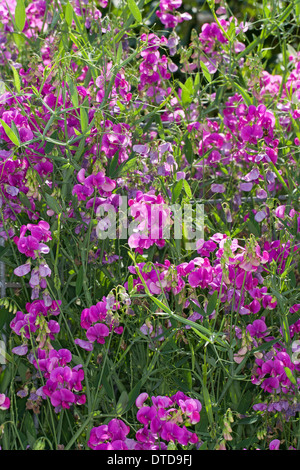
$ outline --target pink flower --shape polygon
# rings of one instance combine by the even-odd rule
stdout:
[[[212,184],[211,187],[211,191],[214,193],[223,193],[225,192],[225,188],[224,184]]]
[[[5,410],[9,409],[10,405],[10,400],[9,398],[5,396],[5,394],[0,393],[0,410]]]
[[[69,409],[71,405],[75,403],[75,397],[74,393],[67,389],[63,388],[59,390],[56,390],[51,396],[51,404],[55,407],[63,406],[61,407],[64,408]]]
[[[275,213],[276,217],[281,218],[279,219],[283,219],[284,218],[286,206],[285,205],[281,205],[276,208]]]
[[[269,450],[279,450],[280,442],[280,440],[276,439],[275,439],[271,441],[269,445]]]
[[[92,342],[97,341],[97,343],[104,344],[105,342],[105,337],[109,336],[109,329],[105,324],[99,323],[97,323],[93,326],[89,327],[86,333],[88,340]]]

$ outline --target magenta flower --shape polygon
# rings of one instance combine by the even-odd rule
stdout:
[[[281,218],[279,219],[283,219],[285,215],[285,211],[286,207],[285,205],[281,205],[276,208],[275,213],[276,217]]]
[[[18,250],[22,253],[23,253],[28,257],[35,258],[35,253],[39,248],[39,243],[37,239],[30,235],[27,237],[20,237],[20,238],[17,244]]]
[[[291,307],[290,308],[289,312],[292,313],[296,313],[300,308],[300,302],[299,304],[295,304]]]
[[[260,338],[265,336],[265,333],[267,329],[267,327],[264,321],[264,318],[260,319],[258,319],[253,321],[252,326],[250,323],[246,328],[249,332],[251,336],[251,337],[255,337]]]
[[[150,397],[149,396],[147,393],[141,393],[137,398],[135,403],[137,407],[137,408],[141,408],[146,400]]]
[[[68,367],[58,367],[54,369],[51,371],[50,376],[50,380],[53,382],[55,382],[63,384],[70,381],[72,377],[72,372],[71,368],[67,366]]]
[[[88,340],[92,342],[97,341],[97,343],[104,344],[105,342],[105,337],[109,336],[110,331],[108,327],[104,324],[100,323],[97,323],[93,326],[89,327],[86,333]]]
[[[275,439],[271,441],[269,445],[269,450],[279,450],[280,442],[280,440],[276,439]]]
[[[127,441],[127,436],[130,430],[129,426],[126,425],[122,420],[118,419],[113,419],[106,425],[102,425],[98,427],[94,427],[91,431],[88,443],[87,445],[94,450],[128,450]]]
[[[63,388],[59,390],[56,390],[51,396],[51,404],[55,407],[59,407],[61,406],[62,408],[69,409],[71,405],[75,403],[75,397],[74,393],[67,389]]]
[[[0,393],[0,410],[6,411],[5,410],[9,409],[10,405],[10,400],[9,398],[5,396],[5,394]]]

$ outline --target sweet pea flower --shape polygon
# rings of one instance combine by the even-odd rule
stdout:
[[[104,324],[100,323],[96,323],[95,325],[88,328],[86,334],[88,340],[92,342],[97,341],[97,343],[104,344],[105,342],[105,337],[109,336],[110,331],[108,327]]]
[[[280,440],[276,439],[275,439],[271,441],[269,445],[269,450],[279,450],[280,442]]]
[[[0,394],[0,410],[4,411],[9,409],[10,405],[10,400],[5,394],[1,393]]]

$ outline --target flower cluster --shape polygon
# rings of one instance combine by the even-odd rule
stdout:
[[[116,74],[114,83],[110,94],[110,98],[109,105],[115,112],[119,111],[118,101],[123,104],[128,104],[131,100],[132,96],[130,83],[126,79],[125,72],[123,68]],[[112,77],[112,72],[111,70],[113,65],[111,61],[106,65],[106,70],[97,78],[95,83],[97,87],[96,98],[97,102],[101,103],[105,97],[105,90],[108,83]]]
[[[47,282],[46,278],[51,276],[51,270],[46,261],[44,260],[43,255],[49,253],[49,246],[45,243],[52,239],[51,233],[49,229],[50,227],[48,223],[44,221],[39,221],[37,225],[29,224],[26,226],[22,226],[20,232],[20,237],[14,237],[14,240],[17,245],[19,251],[28,257],[26,263],[15,268],[14,273],[17,276],[22,277],[31,272],[31,276],[29,282],[30,287],[32,288],[31,297],[32,300],[39,298],[41,288],[43,292],[43,298],[45,305],[50,307],[52,304],[52,300],[49,294]],[[38,265],[32,268],[32,259],[37,264]],[[27,231],[30,231],[31,235],[25,236]]]
[[[110,196],[112,191],[116,188],[116,183],[109,178],[105,176],[104,172],[99,172],[96,174],[92,174],[86,177],[85,176],[85,169],[81,169],[77,175],[77,179],[80,184],[76,184],[73,188],[72,193],[74,195],[76,194],[79,201],[85,201],[89,198],[94,194],[95,190],[97,191],[97,195],[102,196]]]
[[[200,420],[200,412],[202,407],[199,400],[190,398],[180,391],[171,397],[165,396],[151,396],[152,405],[147,405],[146,402],[149,397],[148,393],[141,393],[136,400],[136,405],[138,409],[137,416],[137,420],[144,426],[136,432],[135,439],[131,439],[127,437],[130,431],[130,427],[125,424],[122,420],[116,419],[111,420],[107,425],[102,425],[91,430],[88,446],[94,450],[128,450],[132,449],[137,450],[163,450],[167,449],[167,443],[172,442],[181,446],[194,445],[198,443],[198,438],[196,434],[188,430],[187,426],[197,424]]]
[[[262,253],[260,248],[253,239],[249,239],[245,247],[240,247],[237,240],[231,240],[226,234],[215,234],[206,243],[202,240],[197,241],[198,251],[201,256],[175,266],[166,260],[164,264],[156,263],[152,265],[145,263],[138,263],[139,272],[151,294],[160,294],[163,290],[178,295],[186,285],[192,288],[208,289],[208,293],[212,294],[216,291],[221,294],[220,301],[229,305],[234,304],[234,308],[243,315],[259,312],[261,308],[274,309],[278,302],[269,294],[266,286],[258,287],[263,281],[262,274],[265,266],[269,259],[269,255],[265,249]],[[144,285],[139,277],[134,280],[134,285],[140,291],[144,291]],[[138,275],[136,266],[130,266],[129,271],[133,274]],[[211,261],[208,257],[215,252],[215,260]],[[247,303],[246,294],[250,296],[249,303]]]
[[[292,362],[288,353],[281,347],[279,351],[274,348],[274,350],[265,354],[263,358],[256,358],[252,378],[252,383],[256,385],[260,385],[263,390],[271,394],[277,394],[282,393],[286,394],[290,392],[294,389],[294,386],[286,372],[286,367],[292,372],[296,367]]]
[[[45,385],[36,391],[37,395],[45,399],[49,397],[54,408],[57,413],[62,409],[68,409],[74,404],[81,405],[86,402],[86,398],[85,394],[77,394],[83,390],[82,382],[84,378],[84,372],[81,365],[78,365],[72,368],[68,366],[72,359],[72,353],[67,349],[56,350],[52,349],[48,353],[44,350],[38,349],[38,358],[33,360],[35,366],[46,381]]]
[[[141,41],[144,46],[141,52],[142,61],[139,66],[140,78],[140,82],[138,86],[140,92],[146,92],[147,101],[146,108],[149,102],[153,101],[157,103],[161,102],[167,95],[170,90],[166,90],[163,83],[171,77],[170,70],[173,66],[173,71],[178,67],[169,60],[165,54],[161,55],[159,48],[167,45],[168,42],[164,35],[160,37],[152,33],[148,34],[141,34]]]
[[[131,229],[133,233],[129,236],[128,243],[130,247],[142,254],[144,249],[148,249],[155,244],[161,248],[165,245],[165,240],[164,236],[165,232],[171,226],[170,208],[166,205],[165,201],[161,195],[156,196],[154,192],[150,191],[144,194],[142,191],[138,191],[135,198],[129,200],[130,214],[134,220],[134,228]]]
[[[23,225],[20,230],[20,237],[13,237],[19,251],[24,254],[28,257],[35,259],[41,255],[49,253],[49,247],[45,243],[52,239],[51,234],[49,230],[50,226],[46,221],[39,221],[37,225],[31,224]],[[26,231],[30,231],[30,235],[26,236]]]
[[[39,299],[25,305],[27,313],[24,314],[22,311],[17,311],[15,317],[10,323],[10,327],[17,335],[21,337],[23,344],[14,348],[13,352],[18,355],[25,355],[28,351],[28,342],[34,333],[36,335],[36,340],[40,348],[52,349],[51,340],[54,340],[54,335],[60,332],[60,326],[58,322],[52,319],[48,320],[51,315],[57,316],[60,312],[59,307],[62,302],[51,301],[51,305],[46,305],[44,301]]]
[[[122,334],[123,328],[120,324],[120,313],[127,312],[131,302],[130,298],[123,287],[119,287],[115,293],[111,292],[107,297],[103,297],[97,304],[83,310],[81,314],[81,326],[86,332],[87,341],[79,338],[75,338],[75,343],[85,350],[92,351],[93,349],[93,343],[105,344],[106,339],[111,333]]]
[[[153,295],[161,294],[163,292],[174,292],[172,293],[177,294],[183,289],[185,284],[180,274],[180,271],[173,265],[171,265],[170,261],[166,260],[164,264],[156,263],[155,264],[139,263],[135,266],[129,266],[129,272],[132,274],[137,275],[137,268],[144,281],[143,283],[139,277],[133,280],[133,286],[139,291],[144,291],[144,284],[145,283],[149,291]],[[125,283],[125,288],[128,288],[128,283]]]
[[[159,9],[156,13],[158,17],[162,23],[166,28],[174,28],[180,23],[186,20],[191,20],[192,16],[187,13],[180,13],[176,11],[182,4],[182,0],[160,0]]]
[[[190,398],[181,392],[177,392],[176,394],[170,397],[162,396],[151,396],[152,405],[145,404],[148,398],[148,393],[143,393],[136,399],[136,405],[139,409],[137,416],[137,420],[144,425],[136,434],[136,439],[141,443],[143,450],[156,448],[158,442],[162,439],[163,442],[174,442],[184,446],[197,443],[198,439],[197,435],[188,430],[186,425],[197,424],[200,420],[200,412],[202,407],[200,401],[195,399]]]
[[[111,419],[107,425],[103,425],[95,427],[91,430],[88,442],[88,446],[93,450],[126,450],[131,449],[131,440],[126,437],[130,433],[130,428],[123,421],[119,419]]]

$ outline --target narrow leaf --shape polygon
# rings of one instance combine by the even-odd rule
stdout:
[[[70,3],[68,2],[65,9],[65,18],[66,22],[70,28],[71,24],[72,26],[73,16],[73,9]]]
[[[78,298],[80,294],[82,289],[83,283],[83,269],[82,265],[78,271],[78,273],[76,283],[76,295]]]
[[[200,65],[203,73],[206,79],[210,84],[212,80],[212,78],[206,65],[201,61],[200,60]]]
[[[192,197],[192,192],[190,187],[187,181],[186,180],[182,180],[183,182],[185,191],[187,195],[191,200]]]
[[[15,22],[17,27],[19,31],[23,31],[25,24],[26,20],[26,16],[24,0],[17,0],[17,4],[15,10]]]
[[[289,380],[295,385],[297,385],[297,382],[295,378],[292,373],[292,372],[288,367],[284,367],[284,369]]]
[[[21,84],[19,75],[16,69],[11,65],[11,66],[13,73],[14,79],[14,83],[15,87],[19,94],[21,89]]]
[[[127,0],[128,6],[131,13],[137,22],[140,23],[142,22],[142,16],[140,11],[135,1],[136,0]]]
[[[50,209],[52,209],[56,214],[60,214],[61,213],[61,209],[55,198],[50,195],[46,193],[45,192],[45,196],[46,202]]]
[[[176,184],[173,189],[172,194],[172,202],[175,203],[179,197],[181,193],[183,185],[183,179],[180,179]]]
[[[218,296],[218,291],[215,291],[211,296],[208,302],[207,309],[207,315],[211,315],[215,309],[217,304]]]
[[[0,122],[3,127],[6,134],[9,139],[17,146],[21,145],[20,144],[19,140],[17,136],[12,130],[6,123],[6,122],[1,119],[0,118]]]
[[[84,108],[80,108],[80,113],[81,129],[83,133],[85,133],[88,127],[88,116],[86,110]]]

